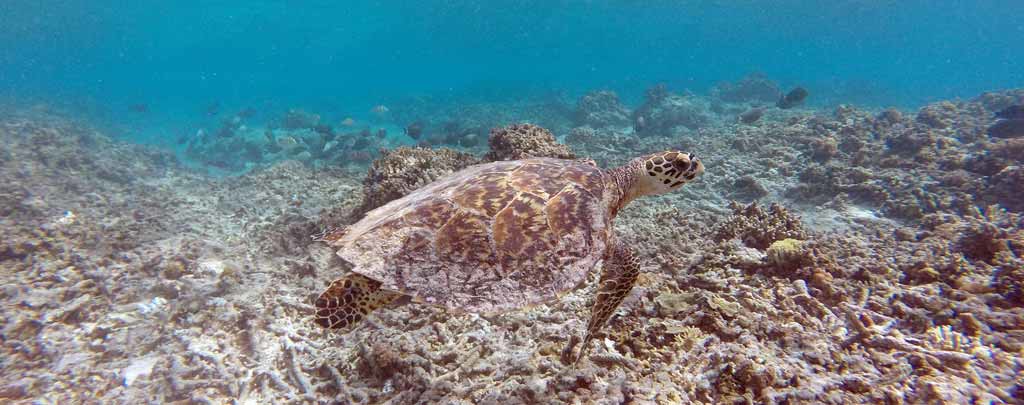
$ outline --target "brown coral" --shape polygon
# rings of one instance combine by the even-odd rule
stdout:
[[[401,147],[390,151],[385,151],[382,156],[372,163],[364,181],[364,197],[362,205],[353,212],[356,217],[368,211],[383,205],[433,181],[440,177],[460,170],[479,161],[471,155],[444,148],[437,149]]]
[[[571,159],[577,156],[565,145],[558,143],[550,131],[537,125],[529,124],[515,124],[502,128],[492,128],[489,140],[490,152],[484,156],[484,160],[489,161],[516,160],[531,157],[546,157],[566,159]]]
[[[629,125],[630,121],[630,113],[621,103],[617,94],[611,91],[594,91],[587,94],[580,98],[578,102],[575,114],[575,120],[577,124],[589,126],[597,128],[610,127],[621,127]]]
[[[719,225],[714,234],[714,239],[718,242],[735,238],[740,239],[747,246],[759,249],[767,249],[773,242],[789,238],[802,240],[808,238],[799,218],[792,214],[782,206],[774,203],[766,210],[762,209],[756,202],[744,206],[732,201],[729,206],[734,212],[729,218]]]

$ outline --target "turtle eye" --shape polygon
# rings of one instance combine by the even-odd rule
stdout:
[[[679,157],[672,162],[674,167],[681,172],[688,170],[691,165],[691,163],[684,154]]]

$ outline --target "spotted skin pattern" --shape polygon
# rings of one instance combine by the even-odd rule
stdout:
[[[329,287],[318,298],[315,302],[316,311],[314,320],[317,325],[330,329],[346,329],[358,323],[373,311],[390,303],[402,296],[402,294],[380,289],[381,283],[359,274],[352,273],[341,279],[333,281]]]
[[[617,244],[608,263],[604,266],[591,312],[591,317],[588,323],[586,334],[575,362],[585,356],[590,342],[597,335],[632,289],[639,275],[640,269],[640,260],[628,247],[622,244]]]
[[[649,176],[653,176],[659,178],[664,184],[674,188],[686,182],[694,179],[697,174],[691,167],[689,156],[683,155],[676,152],[670,152],[651,158],[645,162],[645,168]]]

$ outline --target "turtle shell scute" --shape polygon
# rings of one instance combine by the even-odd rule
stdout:
[[[584,161],[539,158],[516,161],[505,161],[473,166],[445,177],[369,213],[331,245],[337,247],[339,256],[353,264],[353,271],[382,282],[382,288],[403,292],[420,301],[471,312],[494,313],[551,300],[563,292],[579,285],[604,256],[610,230],[607,206],[603,206],[605,181],[601,169]]]

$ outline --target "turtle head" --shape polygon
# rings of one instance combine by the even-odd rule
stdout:
[[[664,194],[677,189],[683,185],[694,180],[704,172],[704,167],[700,160],[694,154],[677,151],[665,151],[637,158],[634,162],[638,178],[632,186],[631,194],[635,196]]]

